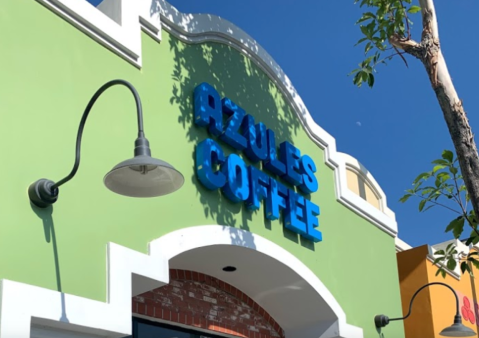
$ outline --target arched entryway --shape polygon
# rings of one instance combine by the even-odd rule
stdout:
[[[187,228],[172,232],[150,243],[150,255],[164,258],[170,269],[198,272],[229,284],[258,304],[282,329],[286,338],[294,337],[311,338],[332,338],[336,337],[353,338],[363,338],[362,329],[347,324],[345,314],[333,296],[315,275],[300,260],[284,249],[263,237],[235,228],[214,225]],[[235,272],[227,272],[222,269],[227,266],[237,267]]]

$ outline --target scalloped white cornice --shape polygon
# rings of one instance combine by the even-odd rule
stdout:
[[[325,163],[335,171],[336,195],[338,201],[393,237],[397,236],[397,225],[394,214],[387,206],[386,197],[370,173],[361,165],[361,170],[367,177],[376,192],[380,192],[382,206],[380,211],[348,189],[346,177],[346,164],[356,167],[354,158],[337,153],[335,139],[323,129],[317,125],[288,77],[270,55],[250,36],[232,23],[217,16],[206,14],[183,14],[164,0],[104,0],[99,8],[105,15],[85,1],[73,0],[36,0],[49,8],[110,49],[136,66],[141,68],[141,29],[158,41],[161,41],[161,27],[185,43],[193,44],[211,41],[229,45],[250,58],[258,67],[262,69],[279,88],[294,110],[309,137],[325,152]]]
[[[321,148],[325,151],[325,163],[335,171],[336,187],[336,194],[338,201],[368,220],[382,230],[395,237],[397,233],[397,225],[394,214],[387,206],[386,197],[381,188],[370,173],[351,156],[337,152],[335,139],[323,129],[315,123],[307,108],[288,77],[270,55],[248,34],[230,22],[214,15],[204,14],[183,14],[164,0],[157,0],[162,26],[177,38],[187,43],[200,43],[208,41],[212,41],[226,44],[236,49],[247,56],[268,75],[281,91],[293,108],[309,137]],[[381,212],[348,189],[346,178],[346,164],[359,170],[379,194],[381,198]]]

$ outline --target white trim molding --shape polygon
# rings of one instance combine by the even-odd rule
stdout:
[[[410,245],[403,241],[398,237],[395,238],[395,243],[396,251],[397,253],[405,251],[412,249],[412,248]]]
[[[157,41],[161,41],[161,28],[159,16],[153,13],[150,7],[155,0],[104,0],[101,5],[96,8],[85,0],[36,0],[85,33],[95,40],[119,55],[139,68],[142,64],[141,55],[141,29],[146,32]]]
[[[183,14],[164,0],[106,0],[97,8],[82,0],[35,0],[43,4],[99,42],[137,66],[141,68],[141,41],[140,30],[142,29],[158,41],[162,40],[160,26],[185,43],[194,44],[209,42],[216,42],[229,45],[248,57],[269,76],[287,99],[294,110],[308,135],[325,153],[324,161],[335,173],[336,197],[338,201],[393,237],[397,236],[397,224],[393,212],[387,207],[385,195],[370,173],[367,173],[368,180],[381,195],[382,212],[348,189],[346,174],[346,163],[354,162],[352,157],[343,155],[337,152],[335,139],[323,129],[315,123],[304,103],[289,79],[278,64],[274,60],[251,36],[230,22],[214,15],[204,14]]]
[[[465,259],[471,250],[477,250],[477,247],[473,246],[467,246],[461,241],[457,239],[454,239],[433,245],[427,245],[428,253],[426,259],[434,265],[434,262],[436,258],[435,253],[439,250],[445,250],[449,244],[453,244],[458,253],[455,256],[457,264],[454,270],[449,269],[443,262],[436,264],[437,268],[442,267],[446,273],[457,280],[460,280],[462,275],[460,265],[461,260]],[[395,238],[396,252],[399,253],[409,250],[418,248],[416,247],[414,248],[397,237]]]
[[[298,328],[293,332],[286,332],[287,338],[306,337],[335,338],[363,338],[363,329],[347,324],[344,312],[334,297],[314,273],[305,266],[300,260],[284,249],[263,237],[238,229],[225,226],[211,225],[186,228],[169,233],[150,243],[149,254],[143,254],[112,243],[108,244],[108,299],[106,303],[12,281],[1,280],[0,327],[0,338],[30,338],[33,324],[35,336],[45,336],[45,330],[53,330],[57,336],[72,337],[122,337],[131,334],[132,312],[132,296],[169,283],[168,261],[183,252],[213,245],[236,245],[256,251],[280,262],[291,269],[316,291],[334,314],[335,322],[318,322],[314,327]]]
[[[308,135],[325,153],[325,163],[335,171],[336,195],[338,201],[375,225],[382,230],[394,237],[397,235],[397,225],[394,214],[387,206],[385,195],[370,173],[367,174],[369,181],[374,183],[374,187],[382,194],[384,212],[377,209],[369,203],[348,189],[346,173],[346,161],[354,159],[347,154],[347,158],[336,150],[336,144],[335,139],[315,122],[290,80],[273,58],[248,34],[230,22],[214,15],[204,14],[185,14],[180,12],[165,0],[153,0],[158,4],[162,27],[179,39],[186,43],[195,44],[210,41],[229,45],[250,58],[257,66],[263,70],[278,87],[291,105]]]

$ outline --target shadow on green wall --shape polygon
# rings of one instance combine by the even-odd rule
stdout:
[[[284,141],[289,141],[294,144],[294,137],[302,127],[297,116],[283,96],[268,76],[247,57],[241,54],[229,46],[218,43],[207,43],[187,45],[168,34],[170,50],[175,62],[173,71],[171,75],[174,82],[170,103],[178,108],[180,112],[178,121],[184,129],[186,140],[194,145],[211,136],[204,128],[195,125],[193,119],[193,93],[196,86],[205,81],[215,88],[222,97],[228,97],[254,117],[256,122],[262,122],[275,132],[277,145]],[[224,197],[219,190],[211,191],[203,187],[194,174],[189,178],[197,190],[197,196],[204,207],[205,216],[214,219],[217,224],[240,228],[249,231],[252,225],[258,226],[257,222],[253,223],[252,216],[254,212],[248,209],[244,203],[235,204]],[[284,237],[314,251],[314,243],[283,227]],[[261,163],[252,163],[238,152],[220,141],[227,156],[234,151],[241,156],[247,164],[261,169]],[[261,216],[263,226],[270,230],[274,224]],[[280,179],[279,180],[290,188],[295,189]],[[264,213],[264,207],[255,212]],[[194,150],[191,155],[194,161],[195,155]]]
[[[57,287],[57,291],[61,292],[62,314],[59,320],[63,322],[69,323],[66,313],[65,299],[65,295],[62,291],[61,276],[59,262],[58,248],[57,243],[54,224],[52,215],[53,213],[53,206],[49,206],[43,209],[35,206],[30,202],[30,205],[35,214],[42,220],[44,231],[45,238],[46,242],[52,244],[54,260],[56,276]]]

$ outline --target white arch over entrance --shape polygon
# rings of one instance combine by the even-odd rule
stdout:
[[[310,323],[306,326],[301,324],[289,329],[285,327],[286,337],[320,338],[363,338],[363,329],[346,324],[346,315],[332,294],[311,270],[291,253],[265,238],[247,231],[227,226],[210,225],[185,228],[170,233],[150,243],[150,255],[163,257],[171,264],[172,260],[187,252],[192,251],[191,257],[198,256],[198,249],[217,246],[234,246],[252,250],[267,257],[271,260],[281,263],[285,268],[290,270],[298,276],[302,285],[305,285],[313,291],[309,296],[321,298],[321,303],[327,304],[328,309],[323,308],[334,320],[325,322],[320,320],[321,314],[317,314],[318,319],[317,323]],[[265,306],[261,299],[255,299],[254,295],[249,295],[272,315],[276,309]],[[289,317],[297,314],[298,318],[305,317],[297,307],[294,311],[290,311]],[[246,259],[259,258],[259,255],[249,255]],[[283,326],[281,318],[275,317],[279,324]],[[272,290],[262,290],[263,295]],[[231,283],[241,289],[241,285]],[[274,297],[282,297],[279,293]],[[286,307],[292,304],[282,304]],[[303,307],[307,309],[307,303]],[[271,281],[276,277],[272,276]],[[199,257],[199,262],[203,258]]]
[[[285,249],[262,237],[240,229],[215,225],[205,225],[186,228],[171,232],[151,242],[149,246],[149,254],[146,255],[113,243],[108,244],[107,264],[108,284],[107,282],[108,299],[106,303],[8,280],[2,280],[0,287],[0,338],[28,338],[61,337],[65,338],[122,337],[131,334],[132,309],[131,304],[131,297],[169,283],[169,265],[172,260],[189,251],[216,246],[227,246],[247,249],[281,263],[300,277],[301,284],[313,289],[320,300],[327,304],[327,310],[331,315],[328,321],[309,322],[308,325],[292,326],[286,332],[286,338],[363,338],[363,333],[361,328],[347,324],[345,314],[333,296],[320,280],[299,260]],[[31,330],[32,326],[44,328]],[[267,312],[274,312],[266,306]],[[278,324],[283,325],[279,319]]]

